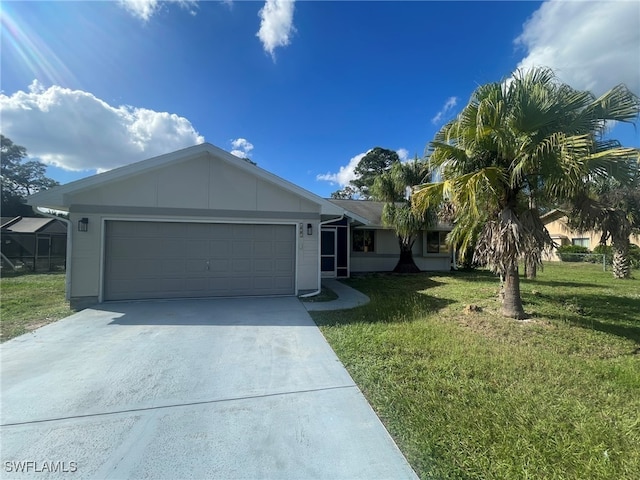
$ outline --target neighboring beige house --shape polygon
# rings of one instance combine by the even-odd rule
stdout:
[[[355,202],[351,211],[339,202],[331,202],[210,144],[202,144],[112,170],[32,195],[27,200],[33,207],[66,211],[69,215],[67,262],[67,296],[74,309],[105,301],[159,298],[295,295],[320,291],[321,277],[347,277],[353,272],[393,270],[400,251],[393,232],[359,214],[357,210],[367,202]],[[443,232],[424,233],[416,244],[416,262],[422,269],[449,270],[451,263]]]
[[[601,233],[593,231],[582,232],[570,229],[567,225],[567,217],[565,212],[555,209],[541,217],[551,237],[558,246],[571,245],[580,245],[592,250],[600,243]],[[640,236],[633,234],[630,238],[630,242],[640,246]],[[547,259],[550,260],[559,260],[554,250]]]

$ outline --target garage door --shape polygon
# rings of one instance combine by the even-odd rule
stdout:
[[[295,295],[295,227],[290,225],[204,224],[194,223],[108,221],[106,225],[104,300],[186,297],[275,295]]]

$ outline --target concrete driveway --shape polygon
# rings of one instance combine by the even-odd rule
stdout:
[[[186,478],[360,479],[417,478],[297,298],[270,298],[262,299],[222,299],[113,303],[84,311],[1,345],[1,478]]]

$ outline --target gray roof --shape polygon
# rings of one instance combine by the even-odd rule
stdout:
[[[3,216],[0,220],[0,225],[3,227],[16,221],[19,221],[20,217],[7,217]]]
[[[2,228],[5,232],[22,233],[32,233],[41,232],[45,230],[50,231],[50,233],[66,233],[66,224],[59,220],[52,218],[24,217],[17,217],[7,222],[3,222]]]
[[[382,226],[382,211],[384,206],[384,202],[359,200],[348,200],[330,199],[329,201],[346,210],[347,210],[347,214],[351,212],[367,220],[371,226]]]
[[[382,213],[385,202],[366,200],[352,200],[330,199],[328,200],[347,211],[347,216],[350,212],[368,221],[368,225],[367,226],[379,228],[388,228],[383,225],[382,220]],[[442,230],[447,231],[451,230],[452,225],[438,222],[439,223],[428,230]]]

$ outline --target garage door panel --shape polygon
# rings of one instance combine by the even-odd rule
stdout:
[[[186,273],[186,268],[184,260],[175,258],[177,259],[165,259],[160,262],[161,266],[161,271],[162,275],[182,275]]]
[[[273,255],[273,242],[265,241],[256,241],[253,246],[254,248],[254,257],[271,258]]]
[[[189,238],[186,243],[186,251],[183,255],[189,258],[200,258],[207,257],[209,252],[208,247],[208,239],[193,239]]]
[[[253,282],[252,277],[248,276],[236,276],[234,277],[230,277],[223,280],[227,281],[226,286],[230,291],[237,292],[246,290],[248,286],[252,286]]]
[[[205,293],[209,288],[209,281],[208,277],[203,277],[197,278],[188,278],[183,281],[184,285],[187,291]]]
[[[292,280],[288,277],[275,277],[272,279],[274,287],[284,290],[291,288],[292,288],[293,284]]]
[[[210,262],[210,271],[214,274],[220,275],[221,274],[225,274],[229,273],[230,269],[230,263],[228,259],[212,259]]]
[[[208,260],[205,256],[200,258],[189,258],[185,260],[186,274],[192,274],[205,273],[207,270],[207,262]]]
[[[277,257],[283,257],[290,258],[290,254],[289,253],[291,246],[291,242],[287,242],[280,241],[276,242],[275,242],[273,247],[274,249],[274,255]]]
[[[244,274],[252,271],[252,264],[251,260],[244,258],[234,258],[231,265],[232,267],[230,272],[233,276],[237,276],[237,274]]]
[[[246,237],[252,236],[253,238],[254,234],[255,225],[245,224],[232,224],[231,226],[232,236],[235,237],[241,237],[239,238]],[[265,231],[270,226],[264,226],[263,230]]]
[[[179,291],[184,289],[185,279],[180,277],[167,277],[160,279],[150,279],[149,285],[153,285],[151,292],[158,290],[167,291]]]
[[[187,248],[187,243],[185,239],[173,238],[170,237],[161,239],[163,252],[165,257],[172,258],[183,258]]]
[[[157,238],[142,239],[134,239],[131,241],[135,242],[137,248],[140,253],[140,258],[152,259],[157,260],[158,258],[162,258],[166,256],[171,250],[165,247],[163,239],[155,237]]]
[[[276,259],[274,262],[274,271],[281,274],[285,274],[293,269],[294,264],[293,260],[289,259]]]
[[[136,277],[140,272],[144,272],[145,277],[154,278],[163,275],[162,269],[162,265],[157,259],[153,258],[143,258],[133,262],[132,267],[132,271],[128,272],[129,276]]]
[[[253,251],[253,242],[248,240],[239,239],[233,243],[232,248],[232,255],[235,257],[247,257],[248,255],[252,255]]]
[[[274,263],[272,259],[256,259],[254,263],[254,269],[257,274],[262,273],[271,274],[273,271],[273,263]]]
[[[209,256],[216,256],[225,257],[231,254],[231,249],[232,243],[230,239],[218,239],[214,240],[209,240]]]
[[[142,222],[108,221],[106,237],[104,296],[106,300],[183,297],[261,295],[290,295],[295,293],[295,249],[296,229],[292,225],[214,224],[167,222]]]

